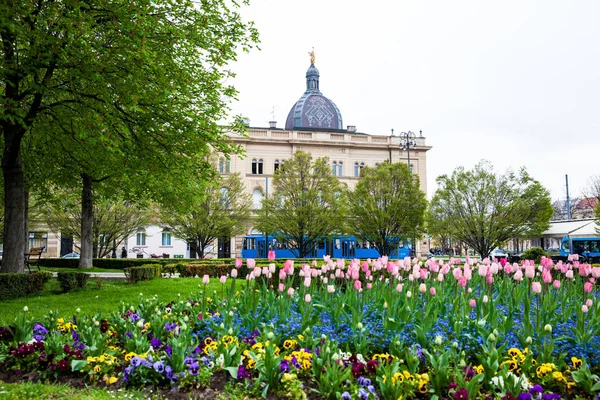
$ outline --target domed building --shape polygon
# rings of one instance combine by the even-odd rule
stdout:
[[[304,93],[291,109],[287,117],[285,126],[285,130],[304,129],[302,128],[313,129],[328,130],[332,129],[337,130],[342,130],[343,126],[341,113],[335,103],[321,93],[319,87],[319,71],[312,62],[306,73],[306,90]]]

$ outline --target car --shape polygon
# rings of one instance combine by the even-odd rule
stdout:
[[[78,259],[80,258],[80,254],[75,252],[71,252],[71,253],[66,254],[61,257],[63,259]]]
[[[509,258],[509,254],[507,253],[502,249],[494,249],[490,254],[490,258],[493,259]]]

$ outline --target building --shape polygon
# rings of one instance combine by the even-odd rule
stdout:
[[[417,134],[412,141],[413,145],[406,149],[405,142],[399,135],[388,136],[372,135],[358,131],[355,126],[349,125],[344,129],[342,114],[333,101],[323,95],[320,90],[320,74],[314,64],[314,58],[311,56],[311,64],[306,73],[306,90],[299,99],[291,108],[286,120],[284,128],[278,128],[276,121],[271,121],[269,127],[248,127],[247,136],[231,135],[233,141],[245,151],[245,158],[234,157],[230,160],[223,157],[219,160],[219,172],[223,174],[239,172],[244,180],[248,191],[252,194],[254,208],[260,207],[262,198],[268,195],[273,175],[277,168],[299,150],[313,154],[313,158],[326,157],[330,159],[333,174],[352,189],[358,181],[361,167],[374,166],[386,160],[393,162],[410,162],[412,171],[419,177],[421,188],[426,194],[427,173],[426,156],[430,148],[422,134]],[[229,243],[218,243],[218,249],[229,248],[231,256],[239,256],[243,237],[237,237]],[[427,255],[428,248],[421,250],[421,254]],[[247,234],[258,233],[249,228]],[[428,246],[426,241],[420,245]]]

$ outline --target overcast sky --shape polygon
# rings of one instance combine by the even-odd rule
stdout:
[[[482,0],[344,1],[322,0],[251,0],[251,5],[242,11],[245,18],[254,21],[261,35],[261,50],[241,55],[232,68],[238,74],[233,83],[240,92],[239,101],[232,104],[233,112],[249,118],[252,126],[267,126],[274,106],[278,127],[283,128],[288,111],[305,90],[305,73],[310,64],[308,53],[314,46],[322,93],[334,101],[342,113],[344,126],[356,125],[359,132],[389,136],[391,127],[397,132],[422,130],[432,148],[428,153],[428,198],[434,193],[436,176],[450,173],[460,164],[471,169],[480,159],[489,159],[498,171],[525,166],[530,173],[550,190],[553,200],[565,197],[565,174],[569,175],[571,196],[579,196],[591,177],[600,173],[600,0],[515,0],[493,1]]]

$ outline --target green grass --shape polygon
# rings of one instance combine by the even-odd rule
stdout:
[[[60,268],[44,267],[39,268],[43,271],[52,272],[88,272],[95,273],[99,272],[114,273],[122,273],[124,269],[113,269],[95,268],[95,267],[87,269],[73,268]],[[38,270],[33,268],[32,268],[32,271]]]
[[[140,399],[157,398],[156,396],[151,397],[135,390],[123,390],[111,392],[105,389],[90,388],[82,389],[76,389],[67,385],[53,384],[30,383],[30,382],[25,383],[9,384],[0,382],[0,398],[8,400],[37,399],[67,399],[71,400],[78,399],[92,400],[99,399]]]
[[[71,317],[79,307],[82,313],[93,315],[100,312],[104,314],[110,313],[119,309],[122,301],[128,306],[138,304],[140,292],[146,297],[157,295],[159,299],[165,303],[179,299],[178,293],[186,300],[193,291],[195,300],[201,298],[198,285],[202,286],[200,278],[180,278],[158,279],[139,282],[133,285],[125,281],[105,280],[100,280],[102,286],[99,290],[97,279],[90,279],[85,289],[74,290],[71,294],[61,292],[58,281],[52,278],[46,285],[46,290],[40,295],[10,300],[0,301],[0,325],[8,325],[27,306],[29,310],[29,316],[40,317],[50,311],[58,310],[61,317]],[[212,279],[207,287],[208,293],[218,292],[218,298],[221,292],[221,285],[217,279]]]

